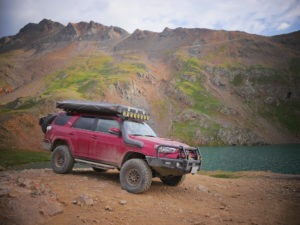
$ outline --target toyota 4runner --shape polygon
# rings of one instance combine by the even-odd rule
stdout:
[[[63,111],[40,118],[39,123],[45,135],[43,141],[44,148],[52,152],[51,163],[54,172],[62,174],[72,171],[74,163],[82,163],[91,166],[95,171],[102,172],[111,169],[116,169],[120,170],[120,181],[122,188],[132,193],[140,193],[146,191],[151,187],[152,177],[159,177],[164,184],[172,186],[179,185],[183,180],[186,174],[190,173],[194,174],[200,170],[201,162],[201,157],[199,149],[179,142],[157,137],[155,133],[145,121],[149,119],[149,115],[145,110],[126,106],[107,103],[80,101],[62,101],[57,103],[57,108],[62,109]]]

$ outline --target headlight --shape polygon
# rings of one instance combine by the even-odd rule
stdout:
[[[161,153],[176,153],[177,151],[177,149],[176,148],[168,147],[161,146],[161,148],[160,146],[158,151]]]

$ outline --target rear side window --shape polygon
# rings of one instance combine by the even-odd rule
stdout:
[[[120,126],[117,120],[109,119],[107,119],[99,118],[97,123],[96,130],[97,131],[107,133],[109,133],[109,129],[112,128],[120,128]]]
[[[73,127],[75,128],[87,130],[93,130],[95,121],[95,118],[93,117],[87,117],[81,116],[83,117],[79,117],[77,121],[74,123]]]
[[[56,119],[54,123],[56,125],[64,126],[69,120],[72,116],[64,113],[63,114],[59,114]]]

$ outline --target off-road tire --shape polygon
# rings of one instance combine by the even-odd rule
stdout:
[[[142,159],[131,159],[127,161],[126,161],[122,167],[121,166],[120,175],[120,179],[121,187],[131,193],[137,194],[140,193],[147,191],[150,187],[152,182],[152,172],[147,163]]]
[[[56,147],[52,153],[51,160],[51,165],[54,172],[57,173],[62,174],[67,173],[71,171],[74,165],[74,160],[71,154],[70,153],[68,146],[64,145],[60,145]]]
[[[105,172],[108,170],[106,169],[99,168],[95,167],[92,167],[92,169],[96,172]]]
[[[169,186],[177,186],[181,184],[184,180],[185,179],[185,175],[180,176],[176,176],[170,175],[168,176],[160,177],[161,181],[165,184]]]

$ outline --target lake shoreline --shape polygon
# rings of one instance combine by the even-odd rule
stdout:
[[[230,172],[251,171],[269,171],[281,174],[300,174],[300,144],[291,144],[287,145],[279,145],[249,146],[235,146],[217,147],[203,146],[199,148],[202,154],[202,161],[203,159],[201,170],[204,171],[226,171]],[[4,170],[7,168],[21,170],[21,169],[42,168],[50,168],[50,160],[51,156],[50,152],[45,151],[37,152],[31,152],[19,150],[12,151],[0,149],[3,150],[0,155],[0,170]],[[83,167],[79,164],[74,164],[78,167]]]

